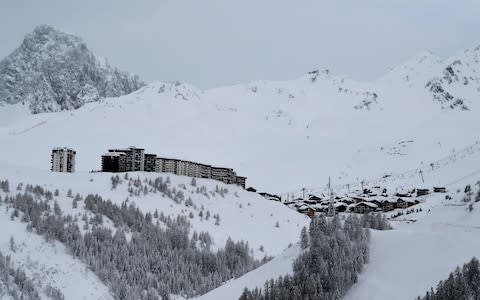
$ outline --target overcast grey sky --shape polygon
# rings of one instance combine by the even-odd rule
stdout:
[[[161,80],[182,80],[202,88],[213,87],[261,79],[279,80],[296,78],[309,71],[318,68],[328,68],[338,74],[344,74],[359,80],[369,80],[380,76],[390,68],[424,50],[431,50],[441,56],[448,56],[467,48],[480,45],[480,0],[472,0],[275,0],[86,0],[78,1],[56,0],[0,0],[0,57],[4,57],[20,44],[24,36],[39,24],[45,23],[81,36],[96,54],[108,58],[111,64],[138,74],[146,81]]]

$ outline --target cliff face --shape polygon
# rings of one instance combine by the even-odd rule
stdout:
[[[48,25],[40,25],[31,33],[26,36],[21,46],[0,62],[0,103],[14,104],[23,103],[29,106],[32,113],[51,112],[63,110],[72,110],[81,107],[84,103],[96,101],[102,98],[119,96],[133,92],[144,85],[137,77],[121,71],[96,57],[87,47],[81,38],[61,32]]]

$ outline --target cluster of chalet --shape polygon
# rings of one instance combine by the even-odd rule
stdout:
[[[200,163],[177,159],[157,157],[157,155],[145,153],[145,149],[133,147],[129,147],[125,149],[109,149],[107,153],[102,156],[102,172],[129,172],[134,171],[157,172],[173,173],[173,174],[199,178],[205,178],[212,179],[223,182],[227,184],[236,184],[245,188],[246,181],[246,177],[238,176],[234,170],[230,168],[218,167]]]
[[[72,149],[64,147],[56,147],[52,149],[51,158],[51,171],[56,172],[62,172],[71,173],[75,172],[76,155],[76,151]]]
[[[328,213],[332,208],[336,212],[369,213],[370,212],[387,212],[396,209],[405,209],[420,203],[421,197],[430,194],[432,190],[418,188],[402,193],[388,194],[386,189],[376,186],[373,191],[369,189],[365,189],[362,191],[356,191],[349,195],[342,196],[334,196],[332,201],[330,197],[323,194],[319,196],[315,195],[310,195],[305,198],[300,198],[283,202],[285,205],[302,213],[312,216],[317,212]],[[259,194],[270,200],[277,201],[282,201],[281,197],[273,194],[264,193]],[[433,187],[433,193],[446,193],[445,187]]]

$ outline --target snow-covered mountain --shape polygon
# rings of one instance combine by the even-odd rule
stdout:
[[[0,136],[9,148],[8,155],[0,156],[0,160],[15,161],[19,164],[45,169],[49,169],[49,153],[54,145],[64,145],[74,147],[78,153],[77,169],[83,171],[100,169],[100,156],[109,148],[133,145],[144,147],[146,151],[166,157],[172,157],[234,168],[238,173],[248,177],[247,184],[270,192],[283,193],[306,187],[324,186],[330,176],[335,184],[359,182],[363,179],[377,178],[389,173],[409,170],[451,154],[454,149],[462,148],[478,140],[479,123],[476,114],[478,107],[476,81],[471,80],[468,85],[441,83],[456,97],[462,98],[469,111],[449,108],[436,100],[426,84],[443,70],[426,63],[417,60],[407,68],[396,68],[384,78],[372,83],[357,82],[345,77],[333,75],[329,72],[312,72],[295,80],[279,82],[261,81],[202,91],[190,85],[179,82],[153,82],[128,95],[87,104],[77,110],[32,115],[21,105],[6,105],[0,109]],[[403,81],[408,73],[410,78],[418,78],[414,83]],[[31,152],[33,144],[37,151]]]
[[[102,98],[120,96],[136,90],[144,85],[139,78],[112,67],[104,60],[97,58],[87,47],[81,38],[61,32],[49,25],[40,25],[24,38],[23,44],[0,62],[0,103],[12,104],[21,103],[28,105],[32,113],[51,112],[76,109],[89,102],[97,101]]]
[[[407,87],[411,89],[419,88],[427,91],[430,98],[440,105],[442,109],[452,109],[469,110],[480,94],[480,46],[475,48],[466,50],[448,58],[440,58],[431,52],[427,51],[418,55],[404,64],[394,68],[388,73],[377,81],[377,84],[389,86],[394,85]]]
[[[76,215],[79,227],[94,230],[91,221],[98,217],[82,201],[74,208],[68,193],[97,194],[126,209],[126,203],[134,203],[141,213],[153,215],[155,210],[171,218],[179,216],[187,219],[191,230],[209,232],[214,250],[221,250],[228,239],[248,241],[252,257],[259,258],[266,254],[276,256],[271,262],[204,295],[202,299],[237,299],[243,288],[261,286],[266,279],[291,272],[291,263],[301,251],[296,243],[301,228],[308,223],[308,219],[278,202],[271,201],[237,187],[209,180],[198,180],[195,187],[189,178],[166,174],[145,173],[131,174],[114,188],[110,174],[88,172],[100,169],[100,156],[110,148],[134,145],[145,148],[148,153],[234,168],[238,174],[248,177],[247,184],[264,191],[286,195],[304,188],[309,192],[324,188],[330,176],[335,187],[349,188],[361,184],[372,185],[380,182],[391,190],[422,186],[446,186],[454,201],[447,201],[442,193],[426,197],[419,206],[424,209],[394,223],[394,231],[373,233],[371,262],[347,296],[351,299],[386,299],[398,284],[405,288],[396,299],[412,298],[421,294],[455,267],[477,254],[478,203],[474,204],[473,214],[468,212],[460,190],[468,183],[473,186],[478,179],[479,141],[480,47],[464,51],[450,58],[440,58],[427,51],[395,68],[374,82],[360,82],[325,71],[312,71],[297,79],[286,81],[259,81],[203,91],[183,82],[154,82],[144,86],[135,78],[119,72],[94,57],[78,38],[63,34],[48,26],[40,26],[27,38],[22,46],[0,63],[0,136],[0,180],[9,179],[12,188],[10,193],[0,192],[3,199],[18,193],[12,189],[21,182],[61,191],[55,199],[65,214]],[[0,222],[7,229],[0,239],[0,251],[11,256],[15,266],[21,268],[30,278],[48,269],[50,274],[33,283],[42,291],[48,284],[63,292],[67,298],[84,298],[93,295],[106,299],[111,298],[106,286],[119,283],[104,279],[109,274],[77,271],[87,268],[84,260],[70,258],[68,247],[42,241],[22,223],[23,215],[1,209]],[[69,146],[77,151],[77,174],[49,173],[51,148],[57,146]],[[130,242],[136,236],[135,227],[122,226]],[[104,215],[104,225],[114,231],[122,228]],[[151,184],[160,177],[167,187],[161,192]],[[77,294],[72,285],[73,280],[86,288]],[[8,240],[12,235],[19,244],[13,252]],[[56,264],[49,258],[59,252],[62,263]],[[206,219],[206,211],[221,218],[217,225],[213,218]],[[154,217],[162,229],[167,225],[160,217]],[[34,255],[35,248],[45,252],[45,258]],[[71,265],[75,275],[63,276]],[[447,237],[457,242],[451,249]],[[419,281],[409,273],[423,275]],[[439,255],[430,254],[441,248]],[[424,271],[434,265],[434,271]]]
[[[79,172],[70,176],[64,174],[19,167],[14,165],[2,164],[0,168],[0,182],[7,179],[10,185],[7,193],[0,184],[0,223],[3,229],[0,235],[0,253],[9,256],[15,267],[25,272],[41,293],[48,285],[62,292],[66,299],[112,299],[112,290],[105,287],[105,278],[99,279],[84,260],[79,259],[72,250],[65,246],[65,239],[61,242],[43,239],[38,233],[38,229],[29,228],[29,218],[21,211],[16,218],[15,213],[6,197],[31,193],[29,186],[37,186],[44,190],[53,192],[58,190],[50,201],[51,206],[56,202],[65,217],[77,219],[78,226],[84,234],[94,229],[93,220],[100,212],[92,212],[83,201],[88,194],[99,195],[114,205],[123,206],[125,202],[136,206],[141,213],[153,215],[154,221],[164,227],[166,219],[185,218],[190,224],[188,228],[190,238],[199,234],[208,233],[211,251],[222,249],[230,238],[234,241],[243,241],[247,243],[253,257],[260,259],[266,256],[277,256],[291,244],[295,244],[301,229],[309,224],[309,218],[292,210],[278,202],[267,200],[255,193],[248,192],[235,185],[228,185],[208,179],[198,179],[193,183],[191,178],[169,174],[129,173],[130,178],[125,180],[125,174],[121,174],[118,184],[112,185],[112,174]],[[109,215],[103,215],[102,226],[115,231],[121,229],[127,232],[127,240],[134,238],[138,230],[123,226],[110,220]],[[164,192],[154,191],[148,183],[160,179],[166,184]],[[130,192],[133,181],[143,186],[140,193]],[[71,203],[77,193],[82,197],[76,206]],[[53,299],[50,297],[41,297],[41,299]],[[0,299],[4,296],[0,289]],[[38,195],[35,200],[44,198]]]

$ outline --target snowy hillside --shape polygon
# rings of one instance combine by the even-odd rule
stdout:
[[[142,83],[123,75],[95,58],[84,45],[80,38],[61,33],[49,26],[40,26],[25,39],[24,44],[1,63],[0,101],[11,104],[0,107],[0,138],[9,146],[8,155],[1,155],[0,159],[42,169],[49,168],[49,152],[53,146],[70,146],[78,151],[78,170],[86,171],[99,169],[100,157],[108,148],[136,145],[160,156],[172,157],[233,168],[240,174],[247,176],[247,183],[267,192],[286,193],[307,187],[323,187],[330,176],[335,184],[358,183],[363,179],[376,178],[389,173],[412,169],[451,154],[454,150],[475,143],[478,139],[479,122],[477,117],[480,82],[479,48],[467,50],[451,58],[439,58],[429,52],[422,53],[374,82],[357,82],[346,77],[332,74],[329,70],[313,71],[295,80],[279,82],[261,81],[203,91],[182,82],[154,82],[128,95],[96,101],[105,96],[116,96],[136,90]],[[25,106],[19,103],[25,101],[36,112],[81,108],[76,110],[30,115]],[[26,70],[22,76],[16,73],[20,69]],[[34,144],[36,151],[30,151]]]
[[[81,38],[61,32],[48,25],[40,25],[27,35],[20,47],[0,62],[0,104],[12,104],[21,103],[29,107],[32,113],[37,113],[76,109],[86,103],[96,101],[102,98],[124,95],[136,90],[144,84],[136,77],[112,67],[105,61],[97,58],[87,47]]]
[[[441,168],[435,169],[424,184],[415,177],[398,178],[385,184],[391,189],[400,189],[421,184],[426,187],[443,182],[448,193],[435,193],[423,198],[421,203],[413,207],[413,212],[406,215],[395,217],[396,211],[384,213],[390,220],[393,230],[381,231],[371,230],[370,260],[365,269],[360,275],[358,282],[349,291],[344,299],[414,299],[436,285],[440,280],[444,280],[456,266],[462,265],[473,257],[480,257],[480,243],[477,238],[480,230],[480,171],[478,167],[480,160],[480,153],[477,152],[460,160],[456,160]],[[263,286],[267,279],[274,278],[292,273],[292,261],[299,255],[300,249],[297,245],[263,266],[204,295],[198,299],[237,299],[245,287],[251,289]],[[472,188],[471,198],[464,192],[467,185]],[[453,199],[446,199],[447,194]]]
[[[205,231],[212,235],[214,248],[223,247],[229,236],[236,241],[243,240],[248,242],[256,257],[274,256],[282,252],[291,243],[295,242],[302,227],[308,224],[309,220],[306,216],[296,213],[280,203],[267,200],[255,193],[250,193],[235,185],[225,185],[216,181],[197,178],[195,186],[192,186],[191,178],[167,174],[131,173],[132,179],[151,180],[158,178],[172,182],[168,185],[182,195],[183,199],[176,202],[169,198],[153,192],[142,193],[138,196],[130,193],[128,181],[121,177],[121,181],[116,188],[112,190],[111,178],[112,174],[106,173],[77,173],[68,175],[6,165],[2,165],[0,169],[0,178],[9,180],[12,187],[17,186],[20,182],[39,185],[49,190],[59,189],[61,195],[66,195],[70,188],[74,195],[78,193],[84,196],[88,194],[97,194],[119,205],[127,198],[143,211],[152,213],[156,210],[160,213],[174,217],[181,215],[188,217],[193,229],[198,232]],[[72,200],[64,196],[58,201],[62,209],[68,213],[72,210]],[[219,214],[219,222],[216,226],[214,217]],[[210,217],[207,219],[207,211]]]
[[[0,213],[0,225],[2,229],[2,234],[0,234],[0,251],[5,255],[9,255],[14,265],[24,271],[28,277],[31,277],[37,288],[43,295],[42,299],[47,299],[45,291],[49,286],[62,292],[66,299],[113,299],[108,289],[86,265],[71,256],[62,244],[55,242],[47,242],[41,237],[33,233],[27,232],[25,224],[17,221],[11,221],[9,212],[2,209]],[[10,238],[13,238],[14,246],[11,248]],[[0,293],[0,298],[4,299],[1,292]]]
[[[289,82],[264,82],[223,88],[201,92],[189,85],[176,83],[152,83],[129,95],[87,104],[77,110],[31,115],[20,105],[0,108],[0,137],[8,147],[0,159],[22,165],[48,170],[51,147],[68,146],[77,150],[77,169],[82,171],[99,170],[101,155],[111,147],[139,146],[160,156],[177,158],[233,168],[240,174],[248,177],[247,184],[268,192],[281,193],[294,191],[306,186],[325,186],[330,175],[335,184],[351,183],[393,172],[412,169],[451,154],[453,150],[472,144],[478,139],[478,123],[472,97],[471,111],[443,110],[430,99],[426,90],[395,88],[378,93],[377,104],[370,109],[354,109],[356,105],[364,100],[363,93],[341,93],[330,77],[312,82],[311,75]]]
[[[50,287],[64,294],[66,299],[130,299],[140,294],[147,299],[170,293],[187,298],[202,295],[199,299],[237,299],[244,288],[262,287],[266,280],[293,272],[292,263],[301,251],[298,242],[301,229],[310,223],[310,219],[279,202],[267,200],[238,186],[207,179],[196,179],[164,173],[135,172],[115,174],[98,172],[103,154],[109,149],[130,146],[144,147],[146,153],[232,168],[258,190],[296,198],[306,193],[323,194],[330,177],[335,195],[343,196],[361,187],[388,189],[390,195],[413,188],[447,187],[447,194],[436,193],[416,198],[419,202],[408,215],[399,209],[383,214],[391,220],[393,230],[371,232],[370,259],[346,299],[412,299],[422,294],[456,267],[480,255],[478,238],[480,202],[465,202],[465,185],[470,184],[476,196],[480,174],[479,114],[480,78],[480,48],[470,49],[449,58],[440,58],[429,52],[422,53],[373,82],[358,82],[327,70],[310,72],[293,81],[259,81],[203,91],[178,81],[143,84],[138,79],[111,67],[91,53],[80,38],[62,33],[49,26],[39,26],[26,38],[21,46],[0,63],[0,195],[2,199],[0,217],[0,253],[11,256],[14,268],[24,271],[44,299]],[[52,147],[70,147],[76,150],[76,173],[70,174],[49,172]],[[2,180],[9,180],[10,191],[2,191]]]
[[[190,237],[207,232],[212,239],[211,246],[214,251],[222,249],[230,238],[234,241],[243,241],[247,242],[253,256],[259,259],[280,254],[290,245],[295,243],[302,227],[308,225],[309,218],[295,212],[278,202],[266,200],[255,193],[250,193],[235,185],[225,185],[215,181],[198,179],[192,183],[191,178],[165,174],[130,173],[131,178],[127,179],[122,175],[117,183],[113,184],[111,174],[97,173],[78,173],[69,175],[7,165],[0,167],[0,178],[9,180],[10,192],[5,194],[0,187],[0,195],[5,202],[6,196],[24,192],[28,184],[37,185],[46,190],[60,192],[54,197],[63,213],[78,217],[78,224],[83,232],[88,232],[90,227],[85,215],[92,221],[98,217],[87,209],[81,200],[77,205],[72,206],[72,200],[77,193],[83,198],[88,194],[97,194],[120,206],[125,201],[136,206],[144,213],[148,213],[161,220],[183,216],[190,222]],[[3,210],[0,219],[3,228],[8,228],[0,238],[0,250],[6,255],[11,255],[16,266],[25,271],[28,276],[32,277],[39,291],[43,291],[48,285],[56,288],[65,295],[66,299],[82,299],[87,298],[110,299],[110,293],[86,267],[83,263],[72,257],[71,250],[56,242],[46,242],[39,236],[27,231],[22,215],[13,219],[14,210]],[[165,191],[161,193],[153,190],[152,180],[165,182]],[[118,230],[108,217],[103,216],[103,225]],[[9,241],[13,236],[16,250],[12,250]],[[126,227],[127,236],[133,237]],[[39,276],[39,271],[45,275]]]

